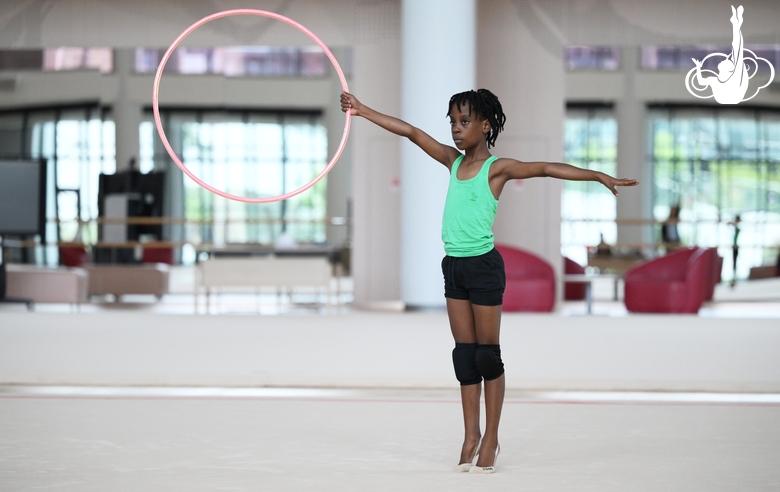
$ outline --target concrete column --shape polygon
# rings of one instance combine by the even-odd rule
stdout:
[[[646,133],[646,109],[644,101],[637,97],[635,84],[639,65],[639,50],[637,46],[628,46],[621,49],[621,63],[624,75],[623,93],[617,101],[615,111],[618,132],[617,147],[617,177],[635,178],[640,180],[641,185],[621,192],[617,202],[617,219],[637,219],[645,217],[652,217],[651,202],[652,196],[652,176],[644,162],[647,150]],[[623,244],[639,244],[651,241],[653,237],[653,228],[649,226],[631,225],[618,225],[617,242]]]
[[[138,159],[140,145],[139,140],[139,127],[142,120],[142,108],[140,103],[132,98],[128,80],[133,72],[134,56],[134,49],[119,49],[114,50],[114,68],[118,81],[116,98],[113,105],[112,115],[115,123],[116,141],[116,171],[123,171],[127,169],[131,158]]]
[[[401,117],[441,142],[450,143],[451,139],[446,115],[449,98],[452,94],[474,88],[476,80],[476,0],[402,0],[402,52]],[[401,296],[407,307],[424,308],[444,306],[443,281],[440,266],[444,253],[441,238],[441,222],[448,181],[447,169],[433,160],[412,143],[404,140],[401,151]]]
[[[327,176],[327,198],[326,213],[329,218],[338,217],[348,217],[348,203],[351,196],[351,147],[347,146],[341,158]],[[327,129],[328,137],[328,160],[334,155],[342,139],[345,116],[341,110],[338,95],[342,89],[340,82],[334,70],[330,74],[331,93],[334,95],[325,107],[323,121]],[[348,246],[348,225],[326,225],[326,237],[329,244],[337,246]],[[335,56],[343,62],[344,50],[334,50]]]

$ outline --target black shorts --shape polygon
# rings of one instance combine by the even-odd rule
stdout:
[[[482,255],[471,257],[459,257],[445,256],[442,262],[442,268],[445,286],[445,297],[462,300],[469,300],[473,304],[491,306],[501,305],[503,301],[503,295],[506,284],[506,278],[503,259],[498,250],[494,249]]]

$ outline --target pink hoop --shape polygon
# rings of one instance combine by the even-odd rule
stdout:
[[[305,185],[293,191],[277,196],[261,198],[252,198],[226,193],[206,183],[193,174],[181,161],[172,148],[164,132],[160,118],[158,101],[160,80],[167,61],[181,41],[197,28],[215,19],[238,15],[253,15],[272,18],[283,22],[296,28],[308,36],[320,47],[330,60],[337,73],[344,91],[348,93],[348,87],[344,74],[335,57],[326,45],[311,31],[299,23],[282,15],[267,11],[251,9],[236,9],[218,12],[205,17],[191,25],[176,38],[165,53],[158,67],[154,81],[152,99],[155,124],[163,144],[169,155],[179,168],[190,178],[202,187],[213,193],[228,199],[250,203],[266,203],[284,200],[301,193],[312,187],[328,173],[340,157],[345,147],[350,128],[351,114],[347,111],[342,139],[334,155],[326,167],[311,181]]]

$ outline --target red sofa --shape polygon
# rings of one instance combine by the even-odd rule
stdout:
[[[625,304],[628,311],[642,313],[697,313],[706,297],[712,279],[711,254],[704,248],[689,248],[679,250],[662,257],[644,262],[628,270],[624,278],[625,284]]]
[[[524,311],[529,312],[549,312],[553,310],[555,303],[555,275],[552,266],[542,258],[530,252],[509,246],[497,244],[495,247],[502,256],[504,261],[506,274],[506,287],[503,300],[503,311],[508,312]]]
[[[564,291],[564,300],[585,300],[587,285],[582,282],[565,282]],[[580,275],[585,274],[585,269],[583,266],[567,257],[564,257],[564,274],[578,274]]]
[[[707,248],[707,253],[709,256],[709,267],[710,271],[709,280],[706,291],[705,290],[704,302],[712,301],[714,294],[715,286],[721,282],[722,280],[723,257],[719,255],[716,248]]]

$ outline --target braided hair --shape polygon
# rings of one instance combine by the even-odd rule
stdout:
[[[498,99],[493,93],[486,89],[480,89],[476,91],[472,90],[456,94],[452,96],[449,102],[447,116],[451,116],[451,109],[455,104],[459,110],[464,104],[468,103],[470,110],[474,112],[479,118],[488,120],[491,128],[486,137],[488,148],[494,146],[497,139],[498,135],[503,129],[506,118],[501,105]]]

